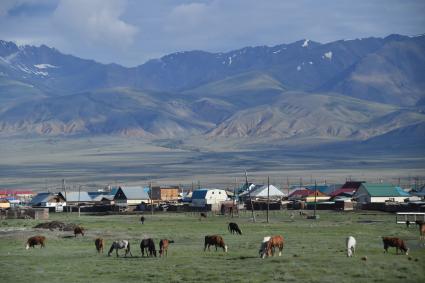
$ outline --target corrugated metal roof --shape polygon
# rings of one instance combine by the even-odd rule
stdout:
[[[39,193],[35,196],[32,199],[30,203],[31,205],[35,205],[43,202],[47,202],[49,198],[50,197],[55,195],[53,193],[43,192],[44,193]]]
[[[150,199],[149,194],[145,191],[143,187],[139,186],[131,186],[133,187],[126,186],[122,186],[121,189],[125,195],[127,199],[132,200],[137,200],[141,199],[142,200],[146,200]]]
[[[373,183],[363,183],[362,186],[366,189],[370,196],[375,197],[401,197],[405,196],[407,197],[410,195],[406,192],[405,192],[400,188],[390,184],[380,183],[379,184]]]
[[[89,192],[81,191],[82,192],[74,191],[67,191],[65,195],[65,192],[60,192],[60,194],[64,197],[67,202],[79,202],[77,201],[84,202],[88,202],[92,201],[92,197],[87,193]]]

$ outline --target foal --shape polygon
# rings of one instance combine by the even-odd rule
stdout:
[[[159,245],[160,249],[159,253],[160,255],[161,256],[159,257],[164,256],[164,252],[165,252],[165,256],[169,255],[168,254],[168,247],[170,243],[174,243],[174,241],[173,240],[161,239]]]

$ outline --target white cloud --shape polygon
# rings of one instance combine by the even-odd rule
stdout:
[[[103,44],[115,46],[127,46],[132,43],[137,32],[138,28],[120,19],[125,10],[126,2],[118,0],[93,0],[89,1],[81,0],[62,0],[55,11],[53,17],[53,21],[62,32],[68,32],[68,36],[72,35],[76,38],[81,38],[90,44]]]

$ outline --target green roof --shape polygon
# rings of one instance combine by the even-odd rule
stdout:
[[[370,196],[375,197],[386,197],[388,196],[393,197],[397,197],[410,196],[399,188],[391,184],[379,183],[380,184],[370,183],[363,183],[362,185],[368,192]]]

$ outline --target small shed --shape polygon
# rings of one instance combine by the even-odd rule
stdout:
[[[410,195],[401,188],[391,184],[379,183],[363,183],[356,192],[353,197],[355,199],[360,203],[384,203],[389,201],[396,202],[404,202],[404,200],[410,196]]]

